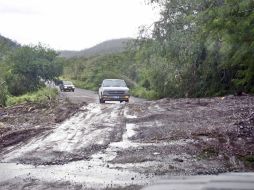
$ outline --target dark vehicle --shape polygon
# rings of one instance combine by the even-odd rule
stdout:
[[[130,95],[129,94],[129,89],[126,84],[124,80],[118,79],[104,79],[99,90],[99,99],[100,103],[105,103],[105,101],[117,101],[124,102],[122,101],[129,102]]]
[[[68,81],[63,81],[60,85],[60,90],[63,91],[70,91],[74,92],[75,91],[75,87],[72,82]]]

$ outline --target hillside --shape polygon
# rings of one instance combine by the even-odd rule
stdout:
[[[130,38],[124,38],[120,39],[117,39],[105,41],[90,48],[79,51],[67,51],[69,50],[59,52],[61,57],[69,58],[74,57],[87,57],[95,55],[104,55],[114,53],[122,52],[125,48],[127,44],[128,43],[132,41],[132,39]]]
[[[6,52],[11,50],[20,46],[19,44],[5,37],[0,35],[0,57],[2,57],[5,52],[6,54]]]

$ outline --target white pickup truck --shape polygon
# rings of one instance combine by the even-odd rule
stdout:
[[[105,101],[117,101],[124,102],[122,101],[129,102],[130,95],[129,93],[129,89],[126,84],[124,80],[118,79],[104,79],[99,90],[99,99],[100,103],[105,103]]]

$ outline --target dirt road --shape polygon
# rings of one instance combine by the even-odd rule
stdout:
[[[64,98],[68,98],[71,102],[76,103],[88,102],[89,103],[99,103],[98,96],[97,92],[96,92],[89,90],[81,89],[77,88],[76,87],[75,92],[62,92],[61,95]],[[144,101],[144,99],[133,97],[130,98],[130,103],[140,102]],[[112,102],[111,102],[109,103],[114,103]]]
[[[216,174],[231,171],[253,171],[254,131],[254,97],[250,96],[237,97],[231,96],[219,98],[201,99],[164,99],[157,101],[145,101],[140,99],[132,98],[130,104],[120,103],[113,103],[99,104],[95,92],[77,89],[74,93],[70,92],[61,93],[60,97],[65,98],[74,103],[86,102],[68,119],[56,124],[52,124],[42,120],[37,127],[41,126],[50,128],[26,140],[2,148],[0,154],[0,189],[123,189],[137,189],[173,175]],[[0,124],[7,125],[9,124],[0,118]]]

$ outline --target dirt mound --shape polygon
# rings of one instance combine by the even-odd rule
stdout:
[[[225,97],[210,98],[194,99],[164,99],[153,102],[146,102],[145,104],[133,105],[129,105],[128,114],[137,116],[128,118],[127,117],[126,122],[135,124],[135,134],[129,138],[142,146],[138,150],[130,149],[127,151],[119,151],[117,157],[112,161],[113,163],[134,162],[160,161],[173,165],[172,169],[166,169],[160,172],[166,171],[169,172],[178,171],[183,174],[187,172],[186,168],[193,168],[192,174],[208,174],[232,171],[253,171],[254,167],[254,97],[250,96],[243,96],[239,97],[231,96]],[[184,163],[188,162],[185,169],[181,172],[176,160],[169,159],[178,155],[177,160],[181,160]],[[209,166],[208,161],[214,161],[217,162]],[[200,163],[200,171],[198,168],[197,163]],[[158,147],[159,144],[163,145]]]

